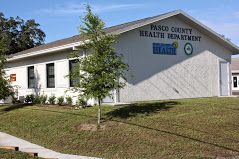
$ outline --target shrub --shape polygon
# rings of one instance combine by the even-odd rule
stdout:
[[[14,104],[18,104],[23,103],[21,101],[16,98],[17,97],[12,96],[12,103]]]
[[[72,103],[72,97],[68,96],[67,95],[66,100],[67,105],[72,105],[73,101]]]
[[[64,98],[65,97],[61,96],[57,98],[57,104],[61,106],[64,105]]]
[[[50,104],[54,105],[55,103],[55,101],[56,97],[54,96],[50,96],[49,99],[49,104]]]
[[[13,104],[17,104],[18,103],[18,99],[16,97],[12,97],[12,102]]]
[[[46,104],[47,99],[47,95],[41,95],[40,98],[40,104]]]
[[[35,101],[35,95],[33,94],[29,94],[31,95],[27,95],[25,98],[25,102],[28,103],[34,103]]]
[[[40,96],[35,96],[35,98],[33,102],[33,103],[37,104],[41,104]]]
[[[78,97],[78,99],[76,105],[81,106],[83,108],[85,108],[87,105],[87,103],[85,99],[81,97]]]

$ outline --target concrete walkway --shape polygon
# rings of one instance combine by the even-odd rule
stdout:
[[[0,132],[0,146],[14,146],[19,147],[19,150],[23,152],[34,152],[38,153],[38,156],[44,158],[49,158],[66,159],[100,159],[98,158],[90,157],[74,155],[66,154],[64,154],[47,149],[43,147],[29,142],[19,138],[13,136],[2,132]]]

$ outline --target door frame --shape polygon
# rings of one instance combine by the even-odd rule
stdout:
[[[227,91],[227,95],[225,96],[230,96],[231,94],[230,79],[231,79],[230,75],[230,71],[229,62],[225,60],[219,59],[218,62],[218,89],[219,87],[218,92],[218,96],[222,96],[223,98],[223,95],[221,95],[221,81],[220,83],[221,77],[221,63],[226,63],[227,65],[226,64],[227,68],[227,86],[228,90]]]

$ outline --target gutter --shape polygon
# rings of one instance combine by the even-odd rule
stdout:
[[[7,58],[7,62],[9,62],[25,58],[39,55],[43,55],[43,54],[56,52],[58,51],[67,49],[72,48],[73,50],[78,46],[82,45],[83,43],[81,40],[80,42],[72,43],[64,45],[51,48],[37,51],[34,51],[29,53],[18,55],[12,56],[14,57]]]

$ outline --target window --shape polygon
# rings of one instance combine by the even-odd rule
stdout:
[[[237,77],[235,75],[233,78],[233,87],[236,88],[237,88],[238,84],[237,81],[238,83]]]
[[[69,70],[70,74],[71,74],[72,71],[75,66],[76,68],[77,62],[77,60],[70,60],[69,63]],[[70,78],[70,87],[72,87],[76,86],[78,80],[72,79],[71,76],[70,76],[69,80]]]
[[[51,63],[46,65],[47,80],[47,88],[55,88],[55,80],[54,67],[54,63]]]
[[[35,77],[34,70],[34,66],[30,66],[29,68],[28,66],[28,88],[34,88],[35,86]]]

